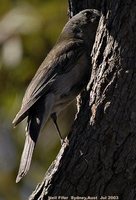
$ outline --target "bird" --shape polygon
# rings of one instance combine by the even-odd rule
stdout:
[[[23,152],[21,158],[19,170],[17,175],[16,182],[18,182],[26,175],[29,170],[31,162],[34,149],[39,135],[47,121],[50,117],[52,119],[56,127],[62,143],[66,141],[62,137],[57,121],[57,117],[59,113],[73,101],[81,92],[87,84],[89,80],[91,68],[91,59],[90,55],[94,42],[97,28],[100,16],[100,11],[93,9],[85,9],[72,17],[66,24],[62,30],[58,39],[55,45],[47,55],[32,79],[26,90],[25,94],[23,98],[21,107],[19,111],[12,122],[15,127],[27,117],[27,123],[25,131],[26,135],[24,147]]]

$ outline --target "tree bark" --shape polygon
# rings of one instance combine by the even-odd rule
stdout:
[[[104,0],[100,1],[86,0],[70,0],[70,14],[71,16],[83,9],[88,8],[93,8],[100,9],[102,14],[100,20],[92,53],[92,74],[87,88],[82,94],[79,103],[79,110],[73,126],[69,135],[68,134],[69,145],[65,144],[62,147],[57,157],[48,170],[42,183],[40,183],[32,194],[29,199],[34,200],[51,199],[48,197],[53,197],[57,199],[63,199],[62,196],[68,197],[68,199],[72,199],[72,196],[77,197],[77,200],[81,197],[89,197],[93,199],[99,199],[105,196],[105,199],[115,199],[132,200],[136,199],[136,123],[136,2],[131,0]]]

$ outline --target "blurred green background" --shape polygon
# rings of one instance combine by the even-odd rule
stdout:
[[[42,181],[43,176],[60,149],[60,143],[56,133],[57,133],[53,124],[49,121],[46,126],[38,141],[34,154],[30,170],[28,174],[20,183],[16,184],[15,181],[18,170],[21,155],[24,143],[25,135],[25,121],[19,125],[15,130],[12,126],[12,121],[20,107],[25,90],[38,67],[54,44],[68,18],[67,13],[67,1],[65,0],[1,0],[0,9],[0,200],[22,200],[27,198],[35,188],[38,182]],[[67,135],[73,121],[75,110],[75,103],[59,115],[59,125],[63,135]]]

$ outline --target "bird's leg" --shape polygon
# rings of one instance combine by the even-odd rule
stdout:
[[[54,113],[50,115],[52,116],[51,117],[54,123],[58,133],[61,143],[62,146],[64,142],[64,139],[62,138],[60,130],[57,123],[57,117],[56,113]]]

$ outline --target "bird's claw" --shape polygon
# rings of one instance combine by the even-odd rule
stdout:
[[[67,138],[63,139],[61,139],[61,146],[63,146],[65,144],[69,144],[69,142]]]

